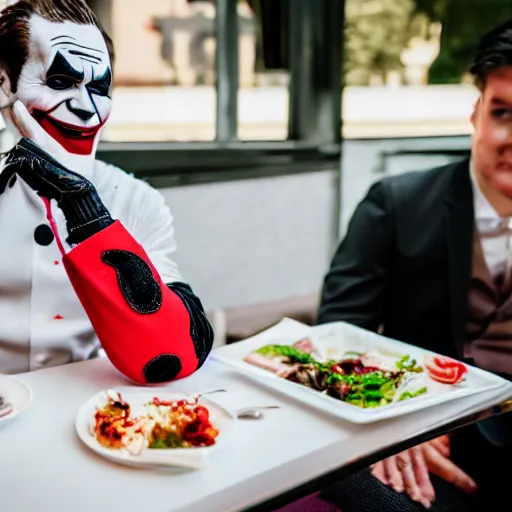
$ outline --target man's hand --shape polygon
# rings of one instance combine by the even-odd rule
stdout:
[[[434,489],[430,480],[429,473],[423,454],[422,447],[414,447],[395,456],[390,457],[374,465],[372,469],[372,474],[384,484],[389,486],[399,493],[406,492],[412,500],[420,503],[426,508],[430,508],[435,496]]]
[[[112,224],[113,220],[99,197],[95,188],[91,182],[81,175],[71,170],[63,164],[67,154],[48,142],[51,139],[35,121],[22,104],[18,100],[12,109],[18,126],[26,128],[19,130],[25,135],[7,155],[5,171],[10,168],[20,176],[37,194],[49,200],[56,200],[58,205],[64,214],[68,231],[67,241],[71,245],[79,244]],[[43,139],[43,145],[34,141]],[[47,151],[49,146],[51,154]],[[24,121],[20,122],[23,117]]]
[[[372,474],[383,483],[390,486],[397,492],[406,492],[412,500],[421,503],[426,509],[430,507],[435,498],[435,493],[428,473],[434,474],[468,493],[473,493],[476,489],[476,483],[464,472],[450,460],[450,444],[448,435],[438,438],[379,462],[372,467]]]
[[[6,162],[7,168],[12,166],[24,181],[39,195],[48,199],[54,199],[60,204],[64,198],[91,193],[94,189],[93,185],[87,180],[78,174],[65,168],[57,161],[30,140],[23,137],[9,153]]]
[[[71,155],[65,151],[63,147],[54,140],[39,124],[30,113],[22,102],[17,100],[11,108],[11,117],[17,129],[23,137],[30,140],[37,146],[42,149],[61,165],[66,168],[72,169],[71,160]]]
[[[474,480],[455,464],[450,459],[450,443],[449,436],[443,436],[426,443],[421,446],[426,464],[429,472],[450,483],[469,494],[475,493],[477,486]]]
[[[67,195],[86,194],[90,193],[94,188],[90,182],[78,173],[74,172],[70,166],[72,156],[64,150],[37,122],[22,103],[18,99],[12,107],[11,115],[14,122],[23,137],[10,152],[6,164],[14,167],[23,180],[38,194],[49,199],[54,199],[59,202]]]

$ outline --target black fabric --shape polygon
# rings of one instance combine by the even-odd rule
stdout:
[[[318,322],[344,321],[375,331],[382,327],[384,335],[453,357],[462,357],[461,346],[464,338],[467,307],[467,290],[470,276],[474,225],[468,160],[428,171],[409,173],[385,179],[375,184],[354,212],[345,237],[338,248],[324,282]]]
[[[477,494],[470,499],[475,511],[488,510],[509,510],[511,507],[502,508],[504,497],[506,502],[512,474],[512,467],[510,463],[512,452],[512,446],[493,446],[480,430],[482,423],[473,425],[457,431],[452,435],[452,459],[475,480],[479,488]],[[512,417],[508,414],[501,417],[505,419]]]
[[[147,383],[153,384],[167,382],[174,380],[181,370],[182,368],[182,362],[178,356],[171,354],[164,354],[155,358],[146,365],[144,369],[144,376]]]
[[[161,308],[162,302],[162,292],[158,283],[155,279],[151,269],[147,263],[140,257],[132,252],[120,250],[107,250],[102,255],[102,261],[115,269],[117,276],[118,285],[125,299],[132,309],[138,313],[143,314],[150,314],[155,313]]]
[[[506,447],[512,447],[512,412],[492,417],[479,423],[478,428],[481,433],[487,440],[490,444],[497,448]]]
[[[51,245],[55,238],[52,230],[49,226],[45,224],[41,224],[35,229],[34,234],[34,238],[37,244],[43,246],[47,246]]]
[[[436,500],[429,509],[411,499],[404,493],[398,493],[382,483],[371,475],[370,470],[365,470],[351,476],[321,492],[320,497],[340,508],[342,512],[424,512],[428,511],[433,512],[476,512],[481,509],[475,507],[476,503],[474,497],[470,496],[444,481],[434,476],[431,478],[436,494]]]
[[[449,356],[464,359],[462,347],[467,338],[466,329],[474,227],[473,197],[469,171],[469,159],[427,171],[409,173],[385,179],[375,184],[355,210],[346,234],[336,253],[324,282],[318,322],[345,321],[375,331],[379,330],[386,336]],[[490,510],[508,510],[499,503],[507,491],[511,475],[510,464],[512,453],[512,417],[506,416],[458,431],[453,435],[452,459],[476,480],[479,490],[478,494],[470,497],[446,482],[433,478],[437,499],[433,509],[440,512]],[[422,508],[404,496],[389,496],[390,489],[384,488],[368,470],[325,491],[343,511],[382,512],[381,501],[392,504],[395,510],[410,510],[410,506]]]
[[[198,359],[198,369],[202,366],[212,349],[214,340],[214,333],[211,325],[207,318],[200,300],[193,292],[190,286],[182,282],[175,282],[166,285],[182,300],[190,316],[190,333],[195,349],[196,356]]]
[[[512,474],[510,463],[512,449],[494,447],[482,436],[476,424],[453,432],[451,439],[452,460],[477,482],[478,488],[476,494],[470,495],[441,479],[431,475],[431,479],[435,490],[436,498],[430,510],[432,512],[473,512],[510,510],[502,505],[507,498],[507,492]],[[421,505],[414,502],[404,493],[399,494],[383,484],[372,476],[370,470],[366,469],[322,491],[321,496],[325,500],[335,504],[344,512],[414,512],[427,510]]]
[[[322,491],[320,497],[326,501],[334,504],[344,512],[414,512],[425,510],[422,506],[413,502],[406,495],[397,493],[383,484],[372,476],[370,470],[364,470],[348,477],[342,481]]]
[[[8,173],[16,172],[36,193],[43,197],[56,200],[65,217],[69,236],[67,240],[70,244],[78,244],[109,226],[114,222],[106,208],[101,201],[94,186],[85,178],[64,167],[39,147],[26,138],[22,138],[18,143],[9,153],[6,160],[6,168]]]

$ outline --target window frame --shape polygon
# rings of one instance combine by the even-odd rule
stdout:
[[[288,139],[281,141],[245,141],[237,139],[238,123],[238,51],[237,0],[216,0],[217,55],[216,64],[216,139],[210,142],[119,142],[101,141],[98,148],[98,158],[118,166],[128,172],[157,186],[165,186],[267,175],[287,174],[337,168],[341,157],[342,121],[341,113],[343,34],[345,0],[272,0],[290,2],[289,33],[290,63]]]

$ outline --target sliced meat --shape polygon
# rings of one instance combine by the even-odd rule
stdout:
[[[284,373],[290,370],[291,366],[283,363],[278,360],[270,358],[258,353],[251,353],[245,357],[244,361],[255,366],[268,370],[276,374]]]
[[[277,375],[285,379],[289,380],[289,377],[296,372],[302,366],[299,364],[295,364],[291,366],[286,365],[282,365],[287,367],[283,369],[278,371]]]
[[[344,400],[346,396],[351,390],[351,386],[342,382],[337,383],[329,385],[327,388],[327,395],[331,396],[340,400]]]
[[[320,370],[313,365],[297,365],[297,369],[286,378],[289,380],[301,384],[319,391],[324,391],[327,387],[327,381],[329,374]]]
[[[310,354],[314,351],[314,347],[312,342],[309,338],[305,338],[298,341],[293,344],[293,347],[297,349],[307,353]]]

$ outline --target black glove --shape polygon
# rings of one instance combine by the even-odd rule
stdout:
[[[15,172],[39,195],[48,199],[54,199],[63,212],[65,217],[69,236],[66,241],[71,245],[80,243],[109,226],[114,222],[106,208],[103,204],[93,184],[85,178],[78,174],[65,168],[43,150],[28,139],[22,138],[7,155],[6,166],[3,172]]]

